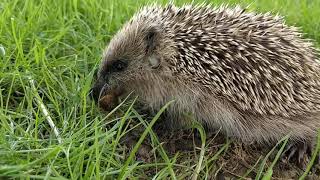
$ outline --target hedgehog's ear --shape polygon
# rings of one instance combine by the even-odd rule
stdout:
[[[158,67],[159,67],[160,63],[160,59],[155,55],[155,52],[154,52],[159,43],[159,30],[155,27],[153,27],[149,29],[145,38],[146,44],[146,55],[148,59],[150,67],[154,69]]]
[[[146,54],[149,55],[153,53],[153,52],[156,48],[158,44],[159,34],[159,30],[155,27],[151,27],[147,32],[145,37],[146,45]]]

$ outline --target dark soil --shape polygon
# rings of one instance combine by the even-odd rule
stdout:
[[[224,136],[218,133],[209,134],[207,133],[205,158],[207,158],[204,163],[208,163],[210,175],[212,179],[239,179],[242,177],[245,179],[255,179],[262,161],[265,157],[272,147],[263,147],[255,145],[245,145],[239,142],[231,142],[228,148],[219,155],[217,159],[209,162],[209,159],[215,155],[226,143],[226,140]],[[177,153],[179,153],[178,163],[184,164],[192,166],[198,162],[198,157],[200,153],[201,142],[200,137],[194,130],[178,130],[169,132],[164,127],[156,126],[154,131],[163,147],[172,158]],[[303,174],[304,170],[300,168],[294,160],[289,162],[283,156],[273,169],[273,179],[298,179]],[[150,138],[146,138],[136,154],[136,159],[148,163],[155,162],[153,147]],[[122,139],[122,143],[130,150],[135,144],[144,130],[144,128],[136,128],[125,137]],[[307,177],[307,179],[320,179],[320,165],[316,163]],[[264,168],[264,173],[273,160],[278,149],[267,159],[267,167]],[[151,169],[147,172],[152,176],[154,170]],[[249,170],[250,172],[244,177],[243,177]]]

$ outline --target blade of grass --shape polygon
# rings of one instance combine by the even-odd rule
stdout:
[[[290,136],[291,135],[288,135],[284,137],[278,142],[277,143],[269,152],[265,157],[261,164],[258,172],[255,179],[258,180],[261,178],[264,168],[266,164],[267,160],[272,153],[279,145],[279,144],[284,143],[281,148],[286,144]]]
[[[159,152],[161,156],[168,165],[168,170],[169,168],[170,174],[172,179],[176,179],[176,176],[173,169],[172,168],[172,163],[174,163],[175,162],[170,162],[170,160],[166,152],[163,147],[160,143],[156,135],[152,130],[152,128],[149,133],[150,133],[151,136],[157,145],[159,145],[158,148],[159,148],[158,152]],[[138,120],[145,126],[146,129],[149,125],[147,122],[142,119],[141,115],[139,115],[139,113],[134,109],[132,109],[133,113],[137,116]]]
[[[33,92],[35,95],[37,104],[39,105],[41,110],[44,115],[44,116],[47,120],[48,123],[53,130],[55,135],[57,139],[59,144],[63,143],[62,142],[58,128],[57,128],[52,119],[47,108],[42,101],[38,93],[37,93],[34,81],[31,77],[29,77],[29,81]]]
[[[124,165],[121,169],[120,176],[119,174],[118,179],[125,179],[126,177],[130,172],[131,171],[127,171],[127,169],[130,163],[135,155],[135,154],[140,146],[142,142],[150,131],[152,127],[159,118],[160,116],[166,109],[170,104],[174,102],[175,101],[169,101],[165,106],[161,108],[151,121],[148,127],[143,133],[134,147],[131,152],[129,156],[124,164]]]
[[[279,159],[282,153],[283,152],[286,145],[288,141],[289,137],[288,135],[288,138],[284,139],[284,141],[279,151],[278,151],[274,160],[263,177],[262,180],[267,180],[271,179],[273,172],[273,168]]]
[[[122,128],[123,127],[125,122],[128,118],[131,112],[131,108],[132,109],[134,104],[137,99],[137,97],[136,97],[131,104],[127,110],[122,118],[121,117],[120,125],[117,131],[117,135],[115,141],[113,143],[113,147],[111,155],[109,159],[111,161],[112,157],[113,159],[113,154],[114,154],[118,145],[120,138],[121,138]],[[107,167],[110,167],[110,164],[108,163]]]
[[[202,144],[201,145],[201,149],[198,163],[194,172],[193,177],[192,175],[192,180],[196,180],[197,179],[200,172],[202,168],[202,163],[204,158],[205,152],[206,136],[204,129],[202,125],[196,121],[193,121],[193,128],[195,128],[199,131],[201,139]]]
[[[308,174],[310,171],[312,167],[317,156],[320,158],[320,129],[318,130],[317,143],[316,148],[314,150],[310,161],[307,166],[306,170],[304,172],[300,178],[299,176],[299,180],[301,180],[305,179]]]

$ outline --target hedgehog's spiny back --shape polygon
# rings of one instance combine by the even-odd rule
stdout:
[[[142,17],[160,23],[168,37],[173,38],[178,54],[171,62],[173,71],[200,83],[212,92],[222,95],[235,104],[237,108],[247,111],[257,112],[263,114],[273,114],[286,116],[308,112],[320,111],[320,99],[319,64],[315,62],[316,58],[316,51],[310,42],[301,38],[301,34],[296,28],[285,25],[279,16],[274,17],[269,14],[262,14],[248,13],[238,7],[231,9],[224,6],[217,8],[212,8],[208,6],[185,6],[181,9],[170,5],[164,8],[154,6],[143,10],[136,16],[136,20]]]

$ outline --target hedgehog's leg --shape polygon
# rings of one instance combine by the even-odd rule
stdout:
[[[307,164],[308,164],[311,153],[312,146],[310,144],[303,142],[296,142],[288,144],[288,145],[283,154],[283,156],[282,158],[287,160],[289,162],[295,162],[300,168],[305,169]]]
[[[308,145],[305,143],[297,143],[299,144],[295,144],[290,148],[288,149],[290,153],[288,156],[289,161],[291,159],[292,159],[294,154],[295,154],[298,156],[296,157],[299,164],[300,163],[302,162],[305,155],[309,153],[307,152],[308,148]]]

